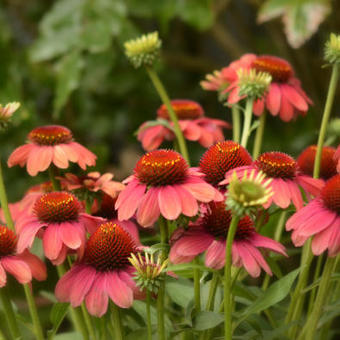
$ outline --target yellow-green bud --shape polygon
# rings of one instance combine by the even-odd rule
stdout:
[[[272,80],[272,76],[268,73],[264,72],[258,72],[254,69],[246,70],[248,69],[238,69],[237,72],[238,77],[239,95],[248,97],[256,99],[261,98],[267,91],[270,84]]]
[[[325,60],[333,64],[337,64],[340,63],[340,35],[337,35],[333,33],[331,33],[329,40],[326,42],[325,47]]]

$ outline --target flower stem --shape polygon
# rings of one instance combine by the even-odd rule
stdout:
[[[256,159],[259,155],[261,151],[261,149],[263,138],[266,120],[266,112],[265,110],[259,118],[260,124],[258,127],[256,132],[254,145],[253,150],[253,159]]]
[[[116,340],[123,340],[123,330],[121,320],[119,307],[112,303],[112,315],[114,326],[115,337],[113,338]]]
[[[194,284],[194,296],[196,312],[200,312],[201,310],[201,305],[200,286],[200,271],[198,268],[194,268],[193,270]],[[194,264],[197,265],[199,264],[199,259],[197,258],[196,257],[193,261]]]
[[[237,228],[240,219],[237,215],[233,215],[232,220],[230,224],[228,232],[227,239],[225,258],[225,268],[224,276],[225,274],[224,293],[224,304],[225,326],[225,340],[232,340],[232,303],[231,282],[232,284],[231,276],[232,254],[232,245]]]
[[[16,318],[8,293],[5,288],[1,288],[0,291],[0,298],[3,306],[4,312],[10,333],[13,340],[20,338],[21,338],[21,335],[18,327]]]
[[[232,114],[232,127],[233,137],[233,141],[239,143],[240,139],[240,113],[239,108],[237,105],[233,105],[231,108]]]
[[[313,310],[308,319],[298,339],[299,340],[305,339],[311,340],[315,338],[316,331],[319,319],[326,299],[329,293],[329,291],[331,276],[335,269],[337,261],[337,257],[331,257],[333,258],[328,257],[325,264],[323,271],[322,276],[319,287]]]
[[[245,116],[243,126],[243,130],[242,134],[241,145],[246,148],[248,140],[250,133],[251,124],[252,116],[252,112],[254,99],[252,98],[248,98],[246,102],[246,105],[244,115]]]
[[[49,174],[49,177],[52,184],[53,191],[59,191],[60,189],[60,183],[57,181],[56,176],[56,170],[53,164],[52,163],[48,170]]]
[[[189,157],[185,140],[182,132],[179,125],[177,116],[173,109],[168,95],[160,79],[154,69],[150,67],[146,67],[147,72],[152,82],[162,101],[166,107],[168,111],[170,118],[174,125],[174,132],[176,136],[179,146],[181,152],[183,156],[189,164]]]
[[[12,230],[13,231],[15,231],[14,223],[9,209],[6,191],[4,183],[2,170],[1,159],[0,160],[0,202],[5,218],[8,228]]]
[[[147,324],[147,328],[148,340],[152,340],[152,332],[151,315],[150,308],[151,304],[151,300],[150,291],[148,290],[146,290],[146,308]]]
[[[81,309],[85,323],[91,339],[93,340],[97,340],[96,334],[93,327],[92,323],[91,318],[87,310],[84,301],[81,305]]]
[[[332,69],[332,73],[328,91],[326,102],[323,115],[322,121],[319,134],[317,148],[314,165],[313,178],[319,178],[321,159],[322,153],[322,149],[324,141],[328,123],[331,112],[332,107],[334,100],[337,84],[339,77],[339,64],[334,64]]]
[[[317,259],[317,262],[313,278],[313,282],[315,282],[319,278],[323,261],[323,254],[320,254]],[[308,310],[307,315],[309,315],[312,311],[314,307],[315,298],[317,290],[317,287],[314,287],[311,291],[308,304]]]

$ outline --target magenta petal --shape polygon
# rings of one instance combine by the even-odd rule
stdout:
[[[108,300],[107,283],[108,273],[101,273],[97,275],[96,279],[93,284],[92,287],[86,297],[86,306],[90,314],[99,317],[103,316],[106,312],[108,307]]]
[[[331,239],[333,235],[333,228],[337,228],[340,227],[334,224],[331,227],[327,228],[316,235],[314,237],[312,241],[312,250],[315,255],[319,255],[326,250],[329,246],[331,242]]]
[[[61,251],[63,243],[59,232],[59,228],[60,228],[59,224],[49,224],[44,233],[43,238],[43,244],[44,252],[46,257],[51,260],[55,260],[59,255]]]
[[[293,203],[297,210],[301,209],[303,206],[303,201],[302,197],[301,192],[298,186],[295,182],[291,180],[287,180],[286,182],[288,189],[290,192],[290,196]]]
[[[155,188],[151,187],[143,197],[140,202],[140,204],[138,208],[137,215],[136,217],[139,224],[146,227],[151,226],[155,223],[158,218],[160,214],[160,211],[158,201],[158,190]]]
[[[173,187],[169,186],[163,186],[165,187],[160,187],[158,193],[158,201],[161,214],[167,219],[169,220],[173,220],[177,219],[181,212],[181,201],[177,194],[177,192]]]
[[[247,250],[248,250],[249,254],[251,254],[257,263],[264,269],[267,274],[271,276],[272,274],[272,272],[269,266],[265,260],[263,256],[259,250],[250,243],[249,242],[245,242],[244,245]]]
[[[269,90],[266,99],[266,105],[268,109],[273,116],[275,116],[279,113],[281,101],[281,93],[280,89],[278,85],[274,83],[272,83],[269,88]]]
[[[20,259],[19,259],[14,256],[7,256],[3,258],[2,257],[1,263],[4,269],[15,277],[18,281],[19,282],[23,284],[30,282],[32,279],[32,275],[31,271],[29,267],[25,262]]]
[[[225,249],[226,245],[225,241],[222,241],[214,240],[208,248],[205,255],[205,265],[208,267],[213,268],[217,270],[223,268],[225,263]]]
[[[113,271],[108,275],[107,280],[107,291],[110,297],[114,303],[118,306],[122,308],[130,308],[133,302],[133,292],[126,282],[121,279],[118,272],[114,271]]]

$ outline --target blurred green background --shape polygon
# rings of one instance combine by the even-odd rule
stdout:
[[[198,84],[206,74],[224,66],[244,53],[273,54],[284,58],[291,62],[307,93],[315,103],[305,118],[298,118],[295,122],[285,123],[276,118],[270,117],[267,124],[263,150],[282,150],[296,156],[309,142],[315,144],[330,74],[330,68],[323,68],[323,46],[330,32],[340,32],[340,6],[338,1],[312,0],[272,0],[266,1],[246,0],[70,0],[2,0],[0,4],[0,102],[20,101],[23,105],[15,116],[12,127],[1,137],[2,157],[4,161],[14,148],[24,143],[28,132],[37,125],[56,123],[68,126],[73,132],[76,139],[98,154],[98,170],[114,170],[119,180],[128,175],[142,149],[133,134],[141,123],[154,118],[160,101],[143,69],[135,70],[127,61],[123,52],[123,41],[151,31],[158,30],[163,41],[162,58],[156,67],[172,98],[186,98],[195,100],[201,103],[209,115],[230,121],[230,110],[219,103],[215,93],[204,92]],[[30,178],[23,169],[16,168],[9,170],[5,168],[5,174],[11,200],[19,199],[28,186],[42,179]],[[196,162],[204,150],[199,146],[189,144]],[[339,98],[334,107],[334,117],[339,113]],[[225,138],[232,137],[229,130]]]

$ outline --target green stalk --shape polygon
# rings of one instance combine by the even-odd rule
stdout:
[[[0,203],[3,210],[4,215],[8,228],[15,232],[15,229],[13,220],[9,209],[6,191],[4,182],[3,177],[1,161],[1,158],[0,160]]]
[[[96,334],[93,327],[92,323],[91,318],[87,310],[84,301],[81,305],[81,309],[86,326],[87,329],[89,333],[91,339],[93,340],[97,340]]]
[[[48,170],[49,173],[49,177],[52,184],[53,191],[60,191],[60,183],[57,181],[56,176],[56,169],[54,165],[52,163]]]
[[[254,145],[253,150],[253,156],[252,154],[253,159],[256,159],[259,155],[261,151],[261,149],[263,138],[266,120],[266,112],[265,110],[259,118],[260,124],[257,129],[255,137]]]
[[[147,72],[154,86],[162,101],[166,107],[168,111],[170,118],[174,125],[174,132],[178,142],[180,150],[184,158],[189,162],[189,157],[184,137],[179,125],[177,116],[172,107],[171,102],[167,93],[160,79],[154,69],[150,67],[146,67]]]
[[[325,264],[322,276],[317,295],[313,309],[298,339],[299,340],[305,339],[308,340],[314,340],[319,319],[321,315],[323,309],[324,303],[329,293],[329,291],[331,276],[335,269],[337,260],[337,257],[331,257],[333,258],[328,257]]]
[[[115,336],[114,340],[122,340],[124,339],[123,334],[123,329],[121,321],[120,312],[119,307],[112,303],[112,315],[114,326],[114,330]]]
[[[232,245],[240,218],[236,215],[233,215],[232,220],[229,227],[227,238],[226,250],[225,257],[226,255],[225,267],[225,271],[224,276],[225,274],[224,291],[224,304],[225,326],[225,340],[232,340],[232,296],[231,287],[232,281],[231,277],[232,255]]]
[[[147,328],[148,340],[152,340],[152,332],[151,315],[150,309],[151,303],[151,295],[149,290],[147,288],[146,293],[146,308],[147,324]]]
[[[236,103],[236,105],[231,106],[232,116],[232,127],[233,137],[233,141],[239,143],[240,139],[240,125],[241,127],[240,118],[240,112],[239,108]]]
[[[6,288],[1,288],[0,291],[0,298],[3,306],[5,317],[7,322],[11,337],[14,340],[22,337],[21,336],[18,326],[15,314],[10,300],[9,295]]]
[[[194,282],[194,296],[196,312],[200,312],[201,310],[201,306],[200,287],[200,272],[198,268],[194,268],[193,270]],[[198,265],[199,263],[199,259],[197,256],[193,261],[194,265]]]
[[[254,99],[252,98],[248,98],[246,101],[246,105],[244,115],[245,116],[243,126],[243,130],[242,134],[241,145],[246,148],[248,140],[250,134],[251,122],[252,118],[252,114]]]
[[[326,102],[323,115],[321,126],[318,139],[317,150],[315,158],[313,175],[314,179],[319,177],[322,152],[322,149],[324,141],[328,123],[331,112],[332,107],[334,100],[337,84],[339,77],[339,65],[334,63],[332,70],[331,78],[328,91]]]
[[[311,291],[308,304],[308,310],[307,315],[310,315],[314,307],[316,293],[317,291],[317,287],[314,287]],[[317,259],[317,261],[316,268],[314,273],[313,282],[315,282],[319,278],[321,270],[323,259],[323,254],[320,254]]]

